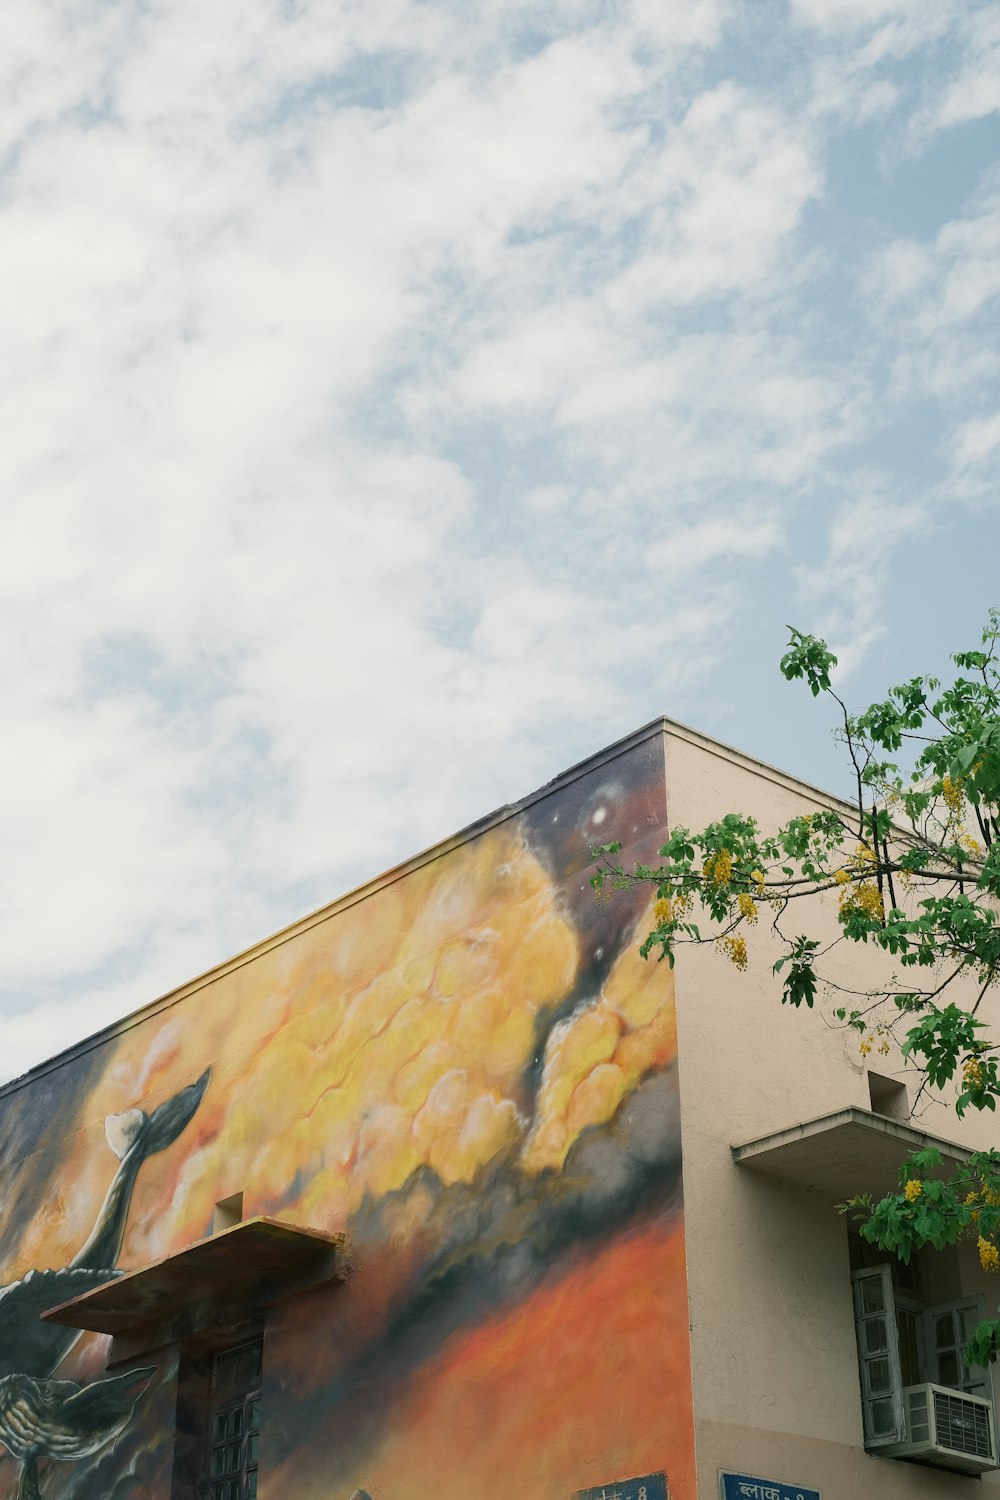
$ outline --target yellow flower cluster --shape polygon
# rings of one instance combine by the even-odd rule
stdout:
[[[978,1224],[980,1216],[980,1207],[984,1204],[991,1207],[1000,1206],[1000,1191],[990,1187],[984,1187],[980,1191],[970,1190],[964,1200],[965,1204],[971,1208],[970,1219],[973,1226]]]
[[[690,891],[680,891],[673,895],[658,898],[654,903],[653,912],[657,925],[664,925],[672,921],[680,921],[690,909],[692,905],[692,895]]]
[[[855,850],[852,862],[858,871],[863,871],[867,867],[878,862],[875,850],[868,843],[860,843]]]
[[[889,1055],[891,1049],[888,1030],[883,1025],[876,1025],[868,1035],[863,1036],[859,1046],[859,1052],[863,1058],[867,1057],[877,1045],[878,1052],[884,1056]]]
[[[706,860],[703,866],[703,872],[704,878],[717,886],[724,886],[730,883],[732,876],[732,855],[728,849],[721,848]]]
[[[737,905],[741,916],[751,925],[756,923],[758,919],[758,910],[756,902],[747,892],[741,892],[737,899]]]
[[[845,888],[841,894],[839,906],[841,913],[845,915],[854,910],[860,909],[875,920],[884,920],[884,908],[881,895],[876,884],[871,881],[862,881],[852,888]]]
[[[758,899],[764,899],[766,892],[766,873],[759,869],[754,869],[751,873],[751,879],[756,887]]]
[[[984,1271],[995,1272],[1000,1268],[1000,1252],[991,1239],[986,1239],[980,1234],[977,1245],[980,1263]]]
[[[745,940],[740,936],[730,935],[719,940],[719,947],[725,953],[736,968],[744,972],[747,968],[748,958]]]
[[[981,857],[984,852],[982,844],[970,834],[962,832],[957,835],[956,842],[970,854],[974,857]]]
[[[833,877],[834,881],[839,885],[844,885],[848,883],[850,879],[850,875],[846,869],[840,868],[834,872]]]
[[[976,1089],[982,1087],[984,1080],[984,1070],[981,1061],[976,1058],[969,1058],[962,1066],[962,1079],[966,1088]]]
[[[964,794],[961,783],[953,781],[949,773],[945,773],[942,782],[941,794],[944,801],[952,814],[956,814],[960,811],[964,798]]]
[[[904,1196],[908,1202],[912,1202],[921,1196],[923,1191],[922,1182],[918,1179],[909,1179],[905,1185],[904,1190]]]

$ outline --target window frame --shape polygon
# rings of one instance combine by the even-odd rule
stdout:
[[[973,1294],[923,1309],[924,1331],[924,1355],[926,1368],[935,1372],[927,1377],[934,1383],[987,1399],[995,1406],[991,1367],[967,1366],[962,1353],[965,1339],[962,1314],[971,1313],[977,1323],[985,1317],[985,1298],[980,1294]],[[951,1314],[957,1335],[956,1341],[946,1346],[939,1346],[935,1335],[934,1321]],[[963,1377],[959,1384],[941,1377],[938,1355],[952,1350],[956,1352],[959,1374]]]
[[[212,1351],[210,1363],[203,1466],[203,1493],[211,1500],[255,1500],[258,1493],[259,1455],[261,1431],[261,1390],[263,1366],[263,1336],[259,1334]],[[235,1381],[220,1388],[219,1378],[222,1362],[233,1359],[237,1361]],[[255,1357],[241,1380],[239,1366],[240,1356],[252,1351]],[[226,1462],[226,1451],[238,1447],[237,1462],[231,1467]]]
[[[886,1265],[856,1270],[852,1274],[852,1290],[865,1448],[873,1449],[902,1441],[905,1434],[905,1418],[891,1267]],[[892,1425],[888,1430],[878,1431],[873,1417],[874,1403],[887,1401],[891,1405]],[[870,1371],[877,1361],[888,1365],[888,1389],[873,1382]],[[878,1290],[871,1303],[882,1305],[865,1306],[868,1287]],[[882,1324],[882,1338],[877,1334],[869,1338],[867,1329]]]
[[[996,1423],[996,1403],[991,1369],[966,1366],[961,1352],[966,1334],[963,1315],[971,1315],[978,1321],[985,1313],[985,1301],[979,1293],[936,1304],[928,1304],[912,1291],[895,1286],[890,1262],[859,1268],[851,1272],[853,1303],[865,1448],[871,1452],[906,1439],[906,1427],[903,1391],[913,1386],[930,1384],[988,1400]],[[897,1322],[900,1311],[916,1318],[918,1380],[903,1382]],[[878,1431],[873,1415],[875,1402],[891,1401],[893,1429]],[[941,1356],[954,1353],[960,1381],[942,1378]],[[870,1368],[883,1360],[888,1366],[889,1389],[873,1384]],[[953,1341],[940,1343],[935,1321],[947,1316],[952,1319]],[[878,1326],[879,1331],[870,1336],[868,1329]]]

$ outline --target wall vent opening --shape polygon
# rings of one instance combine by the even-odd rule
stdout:
[[[873,1112],[897,1121],[906,1121],[909,1117],[909,1102],[905,1083],[893,1078],[873,1072],[867,1072],[871,1108]]]
[[[232,1227],[240,1223],[243,1219],[243,1192],[241,1191],[215,1203],[213,1219],[213,1234]]]

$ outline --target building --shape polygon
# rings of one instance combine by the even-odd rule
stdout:
[[[679,726],[659,720],[545,787],[66,1052],[0,1091],[0,1497],[23,1500],[286,1500],[565,1499],[586,1489],[612,1500],[689,1500],[725,1497],[969,1497],[973,1476],[886,1455],[903,1390],[933,1381],[952,1390],[951,1465],[974,1456],[990,1375],[961,1368],[962,1323],[996,1294],[966,1246],[905,1271],[864,1255],[833,1206],[848,1193],[889,1183],[902,1156],[929,1133],[962,1147],[987,1144],[983,1123],[940,1109],[909,1124],[908,1083],[897,1058],[860,1057],[855,1037],[779,1006],[763,930],[743,975],[710,950],[685,951],[674,972],[636,953],[649,919],[642,894],[596,901],[587,876],[591,843],[620,838],[625,862],[653,860],[669,824],[696,826],[734,807],[776,822],[824,795]]]

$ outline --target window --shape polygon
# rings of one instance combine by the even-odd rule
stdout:
[[[258,1492],[258,1472],[261,1414],[260,1392],[262,1363],[262,1339],[257,1339],[217,1353],[212,1360],[208,1468],[210,1500],[254,1500]]]
[[[906,1391],[929,1382],[993,1402],[990,1371],[965,1364],[963,1348],[977,1322],[985,1315],[983,1298],[974,1296],[929,1306],[925,1300],[919,1260],[915,1258],[908,1264],[865,1264],[874,1248],[852,1237],[852,1276],[866,1448],[874,1449],[901,1442],[906,1430],[904,1407]]]
[[[856,1271],[853,1276],[855,1312],[861,1382],[862,1407],[866,1446],[898,1441],[903,1431],[902,1382],[898,1335],[893,1314],[893,1301],[890,1267],[883,1266],[868,1270]]]

